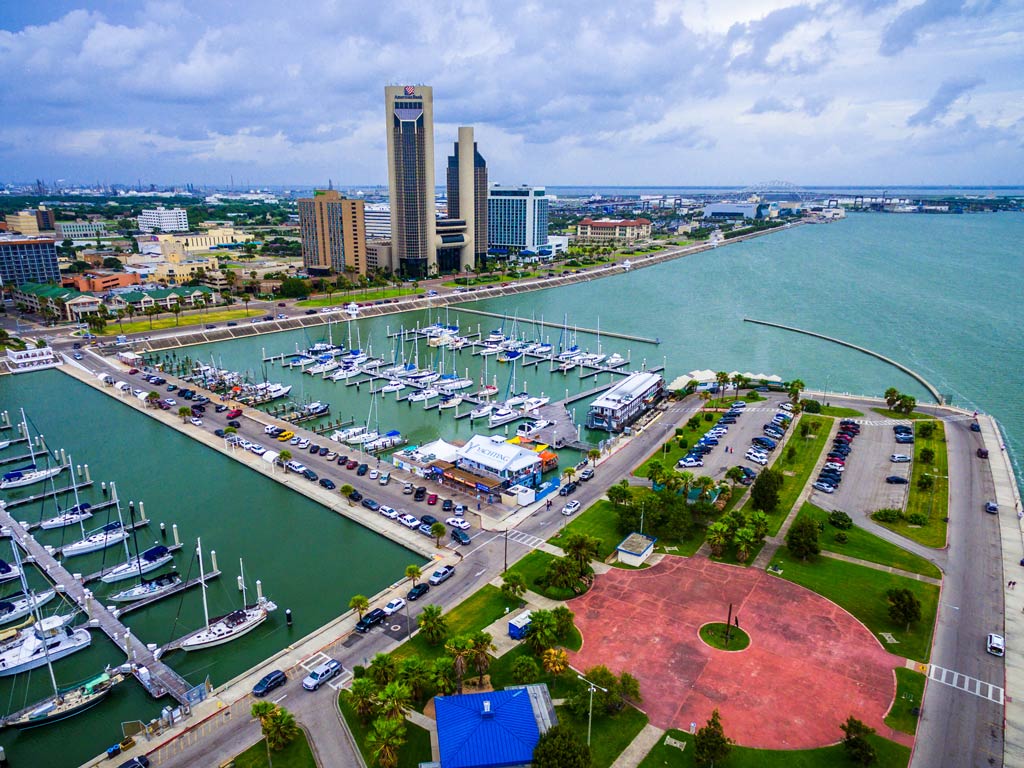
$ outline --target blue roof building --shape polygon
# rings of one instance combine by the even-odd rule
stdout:
[[[533,752],[541,734],[558,723],[546,684],[539,684],[506,688],[502,691],[435,697],[435,705],[440,763],[441,768],[508,768],[530,765]]]

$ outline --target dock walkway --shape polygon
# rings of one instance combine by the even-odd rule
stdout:
[[[32,536],[4,509],[0,507],[0,525],[10,530],[12,537],[25,552],[57,585],[64,588],[64,594],[75,602],[89,618],[89,627],[101,629],[125,654],[132,667],[132,673],[155,699],[169,694],[184,707],[190,707],[188,693],[193,687],[175,671],[157,659],[149,649],[97,599],[77,580]]]

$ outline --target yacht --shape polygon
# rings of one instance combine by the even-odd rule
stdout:
[[[429,400],[439,396],[440,393],[435,389],[431,388],[424,388],[413,393],[408,396],[407,400],[411,402],[429,401]]]
[[[505,400],[505,405],[509,407],[522,407],[529,399],[530,396],[524,391],[517,394],[512,395]]]
[[[341,430],[337,430],[331,434],[330,439],[339,442],[346,442],[348,439],[366,432],[367,428],[365,425],[358,425]]]
[[[20,591],[0,598],[0,624],[18,620],[30,614],[33,609],[33,595],[24,591]],[[38,594],[34,595],[34,602],[37,607],[46,604],[56,596],[56,592],[53,588]]]
[[[511,362],[523,356],[523,352],[518,349],[508,349],[500,351],[497,358],[498,362],[506,363]]]
[[[471,410],[470,415],[470,421],[490,416],[494,408],[491,404],[485,403]]]
[[[618,366],[626,362],[626,358],[617,353],[613,353],[613,354],[605,359],[604,363],[606,367],[613,367]]]
[[[473,386],[473,379],[453,377],[447,379],[442,376],[437,385],[438,389],[442,391],[456,391],[466,389]]]
[[[330,358],[325,360],[321,358],[318,363],[309,367],[304,370],[304,373],[312,375],[323,374],[326,378],[326,374],[338,369],[342,365],[336,359]]]
[[[406,384],[399,380],[393,380],[382,387],[379,391],[383,393],[397,392],[405,388]]]
[[[507,340],[502,331],[500,330],[494,330],[484,339],[484,343],[489,344],[498,344]]]
[[[490,344],[485,342],[484,345],[477,350],[477,354],[484,356],[493,355],[498,354],[500,350],[497,345]]]
[[[562,373],[566,373],[571,370],[577,367],[578,363],[576,359],[566,359],[561,362],[558,366],[557,370]]]
[[[341,367],[326,377],[332,381],[347,380],[359,375],[363,372],[354,366],[352,367]]]
[[[537,435],[542,429],[548,425],[548,422],[544,421],[533,421],[518,426],[516,430],[516,434],[518,437],[530,439]]]
[[[587,353],[579,357],[579,362],[582,364],[597,367],[605,360],[606,355],[599,353]]]
[[[488,426],[492,428],[507,424],[520,418],[521,414],[512,408],[503,405],[495,408],[488,418]]]
[[[28,629],[22,631],[17,639],[0,650],[0,676],[10,676],[42,666],[88,647],[91,642],[91,636],[87,630],[81,627],[73,629],[65,625],[65,616],[50,616],[41,620]]]
[[[115,602],[133,602],[151,597],[171,591],[183,581],[177,572],[171,572],[148,580],[142,579],[138,585],[111,595],[103,599]]]
[[[457,407],[458,405],[462,403],[463,399],[461,395],[450,395],[444,396],[437,407],[441,409],[448,409]]]
[[[38,469],[36,465],[33,463],[5,473],[0,480],[0,490],[5,490],[22,487],[44,481],[53,477],[63,471],[64,467],[60,466]]]
[[[144,551],[139,555],[124,562],[107,571],[100,579],[105,583],[112,583],[154,571],[173,560],[173,555],[166,546],[158,545]]]
[[[75,556],[101,550],[126,540],[129,534],[120,521],[115,521],[105,525],[82,538],[61,548],[61,555],[65,557]]]
[[[362,446],[365,451],[373,453],[386,450],[404,443],[405,441],[401,434],[398,430],[392,430]]]
[[[375,430],[366,431],[364,427],[364,431],[346,439],[345,442],[350,445],[363,445],[372,441],[379,437],[379,433]]]
[[[42,521],[39,526],[43,529],[55,529],[69,526],[83,521],[92,517],[91,504],[87,503],[81,503],[75,505],[56,516]]]

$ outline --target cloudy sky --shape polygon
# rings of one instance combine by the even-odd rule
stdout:
[[[744,185],[778,178],[801,184],[1020,184],[1024,177],[1024,0],[661,0],[623,3],[600,0],[502,0],[459,3],[436,0],[246,0],[154,0],[4,0],[0,23],[0,181],[31,179],[163,183],[300,184],[386,184],[383,89],[387,83],[434,85],[438,169],[460,125],[473,125],[492,180],[504,183],[639,185]]]

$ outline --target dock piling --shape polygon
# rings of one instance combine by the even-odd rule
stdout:
[[[217,555],[215,550],[211,550],[210,553],[211,562],[213,571],[219,571],[217,563]]]
[[[172,532],[175,546],[180,546],[180,540],[179,535],[178,528],[177,524],[172,524]]]
[[[285,614],[286,622],[287,626],[292,626],[293,622],[292,612],[290,608],[285,610]]]
[[[81,478],[83,475],[82,471],[82,467],[80,464],[76,466],[76,471],[77,477]]]
[[[60,451],[60,461],[61,465],[66,465],[67,463],[65,451],[65,449],[61,448]]]
[[[144,502],[139,500],[139,509],[140,519],[144,521],[147,519],[144,508]]]
[[[161,537],[166,540],[166,526],[164,522],[160,522],[160,529]]]
[[[256,581],[256,585],[258,601],[262,603],[263,597],[262,584],[261,580],[257,579]]]
[[[108,493],[107,485],[105,481],[102,482],[101,483],[101,489],[102,493],[106,496]]]

